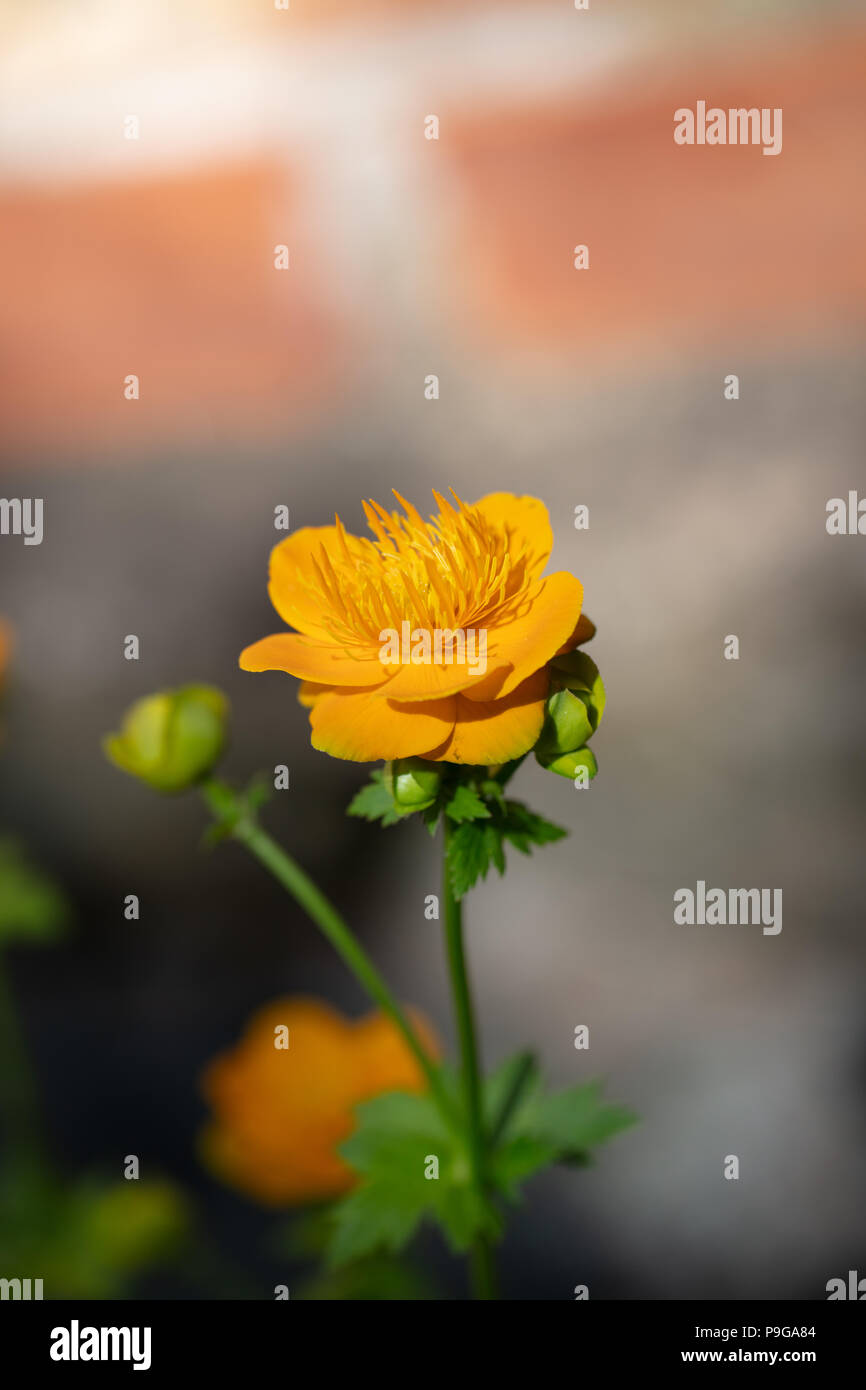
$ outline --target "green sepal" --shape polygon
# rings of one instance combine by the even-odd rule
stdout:
[[[594,733],[587,706],[581,696],[568,689],[556,690],[548,698],[545,709],[545,718],[542,732],[536,747],[536,756],[540,758],[551,758],[580,749]]]
[[[561,776],[574,780],[581,768],[585,771],[590,782],[598,773],[598,765],[594,754],[590,748],[585,747],[572,752],[546,758],[543,753],[536,752],[537,761],[547,770]]]
[[[606,698],[605,689],[597,665],[583,650],[575,650],[570,653],[554,658],[549,667],[552,691],[563,689],[572,692],[585,704],[590,725],[593,733],[598,728],[604,713]]]

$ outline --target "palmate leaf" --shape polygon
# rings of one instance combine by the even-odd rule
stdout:
[[[503,838],[516,847],[521,853],[529,854],[533,846],[539,846],[554,842],[565,837],[569,832],[531,811],[520,802],[507,801],[501,831]]]
[[[523,1120],[523,1128],[535,1137],[555,1145],[560,1160],[570,1159],[606,1141],[636,1122],[637,1116],[625,1107],[605,1102],[601,1095],[603,1083],[596,1079],[582,1085],[541,1097],[531,1104]]]
[[[444,1123],[429,1096],[391,1091],[357,1107],[358,1128],[339,1151],[360,1176],[359,1185],[333,1209],[333,1235],[327,1255],[332,1268],[381,1250],[398,1251],[410,1241],[424,1218],[436,1220],[454,1251],[466,1250],[479,1230],[494,1231],[497,1226],[492,1208],[478,1197],[472,1185],[468,1158]],[[430,1176],[432,1158],[438,1159],[438,1177]]]
[[[452,889],[458,901],[481,878],[486,878],[497,839],[495,832],[488,827],[469,822],[458,827],[449,840],[447,868]]]
[[[558,1161],[555,1147],[548,1143],[528,1135],[516,1135],[502,1143],[492,1157],[490,1165],[491,1177],[501,1195],[511,1202],[518,1201],[520,1185],[536,1173]]]
[[[526,1066],[526,1054],[521,1054],[504,1064],[486,1083],[485,1090],[489,1122],[506,1107],[508,1112],[499,1127],[498,1143],[492,1158],[493,1176],[505,1196],[514,1197],[517,1185],[537,1171],[553,1163],[585,1164],[591,1161],[590,1150],[637,1122],[637,1116],[625,1107],[605,1101],[602,1097],[602,1082],[595,1080],[558,1092],[544,1092],[536,1070]],[[514,1094],[516,1083],[521,1083],[518,1093]]]
[[[444,808],[446,816],[457,824],[490,818],[491,812],[477,792],[465,783],[458,783],[445,803]]]
[[[483,1092],[484,1118],[491,1145],[495,1146],[509,1130],[513,1119],[528,1102],[530,1097],[538,1092],[541,1084],[538,1063],[533,1054],[527,1051],[516,1054],[504,1062],[485,1080]]]
[[[502,874],[505,868],[504,843],[508,842],[522,853],[529,854],[533,846],[549,844],[562,838],[569,832],[533,812],[520,802],[507,800],[500,804],[492,799],[488,804],[489,817],[482,821],[472,820],[459,824],[450,837],[448,853],[448,869],[452,888],[458,900],[481,878],[485,878],[492,864]]]
[[[334,1269],[382,1251],[399,1252],[411,1241],[424,1221],[437,1223],[454,1252],[466,1250],[479,1231],[495,1237],[503,1225],[490,1197],[481,1200],[473,1187],[467,1152],[443,1121],[429,1096],[391,1091],[357,1107],[358,1128],[339,1150],[359,1176],[358,1186],[332,1209],[328,1264]],[[556,1093],[545,1093],[534,1058],[524,1052],[502,1064],[484,1083],[484,1115],[489,1144],[487,1171],[492,1194],[513,1203],[518,1197],[521,1184],[540,1170],[555,1163],[589,1163],[591,1149],[635,1122],[635,1116],[623,1107],[604,1102],[597,1080]],[[459,1079],[453,1071],[443,1068],[442,1079],[451,1100],[460,1103]],[[433,1157],[438,1160],[438,1177],[428,1176]]]

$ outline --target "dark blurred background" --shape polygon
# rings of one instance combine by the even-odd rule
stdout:
[[[267,824],[335,898],[405,999],[423,1009],[448,1043],[451,1024],[438,926],[424,920],[424,896],[438,890],[438,848],[414,825],[383,832],[342,816],[366,770],[315,754],[291,678],[238,672],[240,648],[280,626],[264,591],[274,506],[288,504],[293,528],[333,520],[361,530],[360,498],[399,489],[426,512],[431,489],[533,492],[551,508],[555,565],[581,577],[609,699],[590,793],[527,766],[516,789],[572,834],[469,897],[469,940],[487,1064],[533,1043],[554,1083],[599,1075],[643,1120],[601,1154],[596,1168],[535,1179],[503,1249],[506,1294],[517,1299],[567,1299],[578,1282],[595,1298],[823,1298],[826,1281],[866,1261],[866,1020],[864,1016],[864,538],[826,534],[826,500],[866,487],[863,441],[866,24],[854,4],[595,4],[580,13],[563,0],[485,4],[293,0],[289,14],[230,0],[128,5],[81,1],[2,5],[0,208],[3,496],[45,498],[44,544],[0,538],[0,611],[16,632],[3,716],[0,828],[19,837],[70,897],[74,927],[52,951],[11,951],[10,972],[44,1096],[52,1154],[69,1175],[98,1166],[118,1176],[127,1152],[186,1188],[218,1255],[201,1273],[165,1269],[143,1285],[154,1297],[266,1296],[294,1267],[269,1244],[274,1218],[206,1176],[195,1155],[201,1067],[237,1039],[251,1011],[283,993],[316,993],[354,1015],[367,1003],[308,922],[237,846],[200,850],[206,816],[194,797],[162,801],[106,764],[99,741],[138,694],[196,679],[223,686],[235,708],[230,775],[289,764],[292,784],[265,811]],[[784,151],[674,146],[673,111],[697,102],[784,108]],[[783,888],[784,928],[673,926],[673,891],[701,879],[712,885]],[[464,1274],[428,1240],[422,1258],[447,1297],[462,1296]],[[740,1182],[722,1179],[724,1155],[740,1156]],[[275,244],[290,246],[291,270],[273,270]],[[126,894],[140,895],[141,921],[123,919]],[[127,633],[140,636],[141,660],[122,659]],[[575,244],[590,246],[590,270],[573,270]],[[126,374],[140,375],[141,400],[123,399]],[[739,635],[740,661],[723,660],[725,635]],[[590,1052],[572,1047],[578,1023],[590,1025]],[[728,373],[740,376],[740,400],[722,395]],[[122,138],[127,115],[140,117],[140,139]],[[572,525],[578,503],[590,507],[589,531]],[[423,138],[429,113],[440,117],[439,141]],[[440,377],[440,399],[424,399],[428,374]]]

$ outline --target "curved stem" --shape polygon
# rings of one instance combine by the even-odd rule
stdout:
[[[451,887],[448,859],[452,830],[445,816],[445,851],[443,888],[446,948],[451,979],[461,1058],[461,1075],[464,1105],[468,1129],[469,1151],[473,1182],[482,1203],[487,1199],[486,1156],[486,1139],[484,1130],[482,1084],[473,1006],[467,968],[463,935],[462,908]],[[472,1251],[472,1271],[476,1296],[480,1299],[496,1298],[493,1253],[489,1238],[483,1234],[476,1237]]]
[[[234,790],[218,779],[210,779],[201,785],[202,794],[215,819],[265,867],[299,904],[318,927],[369,995],[398,1028],[428,1082],[432,1097],[451,1128],[455,1120],[452,1105],[437,1068],[428,1055],[411,1024],[389,989],[384,979],[335,908],[301,868],[258,823]]]

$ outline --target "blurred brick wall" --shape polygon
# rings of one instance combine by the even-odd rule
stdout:
[[[866,307],[866,186],[857,171],[866,167],[866,38],[863,34],[792,52],[764,51],[658,76],[639,69],[623,82],[629,97],[518,108],[509,102],[483,116],[451,119],[441,153],[456,164],[468,216],[460,244],[450,249],[459,268],[460,288],[454,296],[464,329],[481,338],[487,351],[542,350],[580,357],[590,371],[605,357],[623,350],[698,349],[738,332],[751,347],[863,326]],[[675,146],[673,112],[700,99],[721,107],[783,107],[783,147],[779,156],[764,156],[757,146]],[[581,242],[590,248],[590,271],[575,272],[572,251]]]
[[[0,399],[8,454],[42,461],[140,454],[155,446],[206,448],[213,442],[281,444],[299,430],[352,406],[351,383],[379,388],[378,354],[425,347],[435,322],[438,354],[481,363],[535,355],[544,371],[575,363],[589,374],[625,357],[647,372],[664,353],[695,353],[732,340],[775,349],[823,338],[836,341],[863,324],[866,291],[862,252],[866,230],[865,31],[830,26],[820,44],[747,29],[718,54],[710,48],[653,52],[588,87],[560,83],[531,101],[507,87],[482,97],[450,88],[443,69],[440,141],[424,141],[415,92],[374,118],[371,137],[396,201],[378,214],[386,227],[380,244],[365,243],[334,196],[333,150],[274,129],[260,157],[237,164],[210,150],[208,165],[93,182],[68,170],[63,182],[0,189],[0,249],[8,286],[0,307]],[[723,106],[782,106],[785,144],[778,158],[764,157],[758,147],[677,147],[673,141],[673,111],[701,99]],[[385,4],[374,13],[448,18],[478,5]],[[357,8],[337,1],[322,9],[293,0],[291,18],[357,20]],[[381,56],[375,44],[357,57],[366,93]],[[399,259],[407,303],[383,276],[383,258]],[[378,196],[363,175],[349,198],[358,213]],[[282,275],[273,269],[273,246],[291,246],[292,270]],[[141,400],[123,400],[123,379],[130,372],[141,377]],[[590,247],[590,270],[575,272],[571,255],[578,242]],[[345,112],[347,146],[352,138],[352,105]],[[427,240],[421,256],[414,236],[420,226]]]
[[[273,245],[289,241],[296,256],[300,250],[291,211],[300,195],[282,168],[261,166],[91,187],[7,191],[0,202],[0,256],[9,273],[0,311],[0,341],[3,364],[0,401],[8,450],[67,454],[91,447],[135,451],[167,439],[208,441],[226,430],[253,440],[280,432],[319,403],[339,366],[339,346],[323,287],[316,290],[314,275],[274,271]],[[128,402],[122,384],[128,372],[140,376],[140,400]]]

